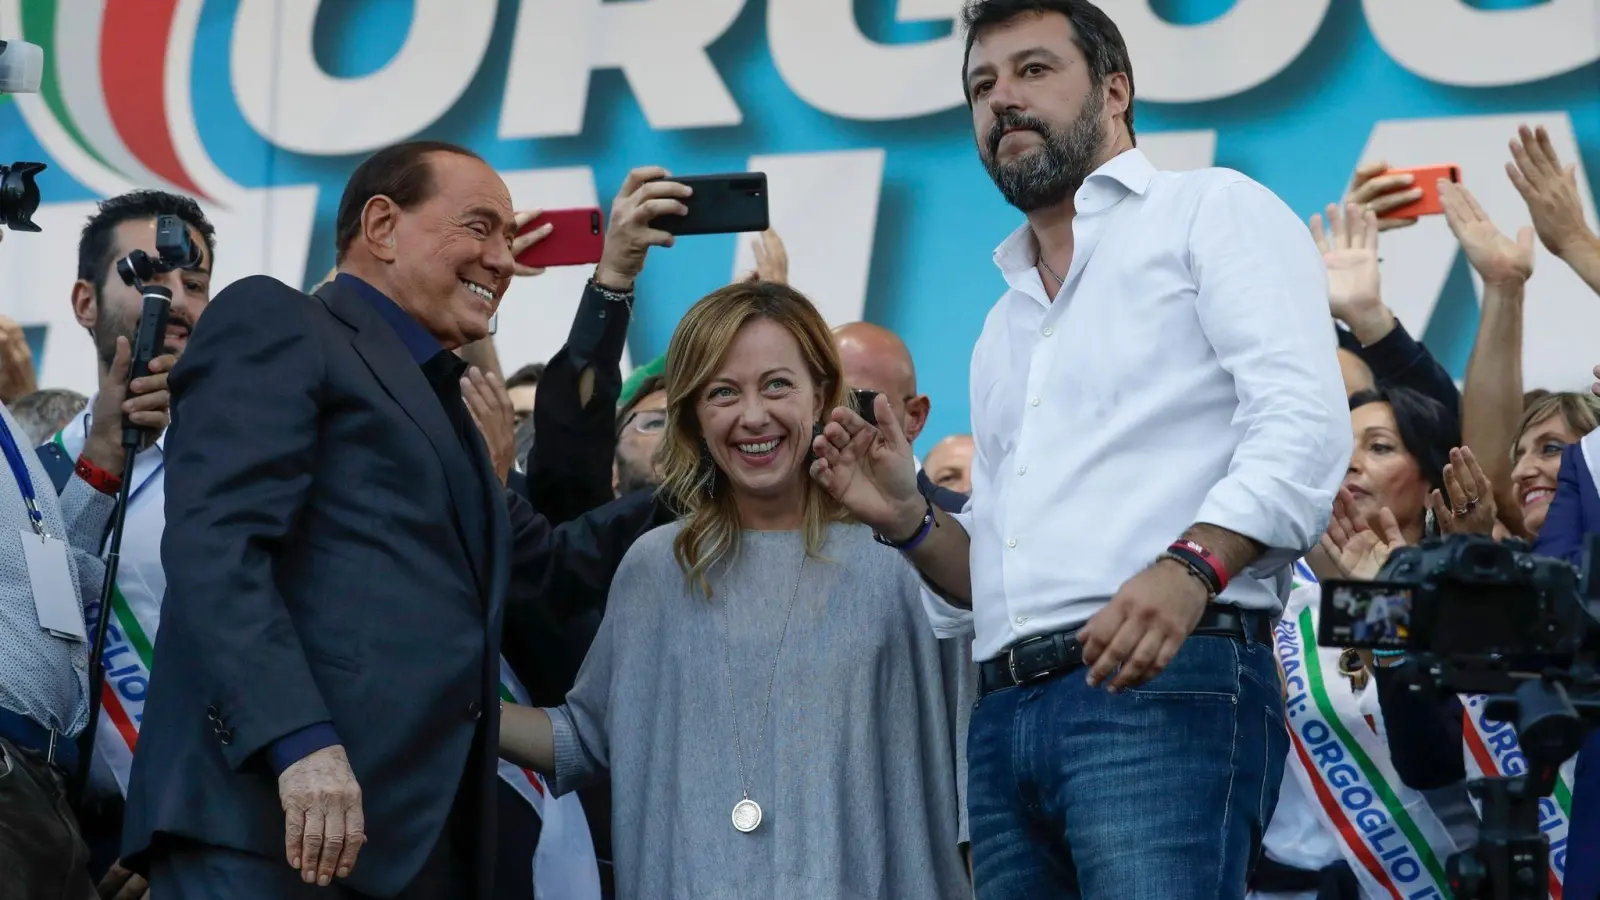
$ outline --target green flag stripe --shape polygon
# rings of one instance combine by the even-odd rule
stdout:
[[[118,586],[113,584],[112,608],[130,644],[134,649],[147,671],[151,670],[153,662],[153,645],[143,630],[141,625],[133,614]],[[63,431],[58,431],[51,440],[66,453]]]
[[[45,68],[39,94],[58,123],[76,145],[96,161],[110,169],[116,170],[86,139],[78,127],[63,97],[57,68],[56,23],[58,3],[41,0],[28,0],[22,4],[21,22],[23,39],[40,45],[45,51]],[[72,48],[76,51],[98,53],[99,47],[89,48]]]
[[[1331,729],[1338,735],[1348,752],[1379,795],[1391,817],[1404,833],[1421,856],[1424,864],[1439,886],[1449,885],[1448,878],[1419,829],[1385,782],[1375,766],[1337,716],[1327,695],[1321,676],[1321,663],[1312,637],[1315,633],[1309,608],[1301,612],[1299,623],[1308,673],[1307,678],[1315,701]]]

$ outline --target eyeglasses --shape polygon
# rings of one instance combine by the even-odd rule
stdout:
[[[622,426],[619,430],[619,434],[631,426],[634,431],[644,435],[653,435],[662,432],[666,426],[667,414],[665,410],[645,410],[632,412],[624,421]]]

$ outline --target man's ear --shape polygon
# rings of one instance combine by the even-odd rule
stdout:
[[[906,436],[908,443],[914,443],[917,438],[926,426],[931,408],[931,399],[926,395],[918,395],[906,401]]]
[[[99,310],[94,287],[90,282],[80,279],[73,284],[71,291],[70,300],[75,317],[79,325],[91,331],[96,327]]]
[[[395,236],[401,211],[397,204],[386,195],[376,195],[368,200],[363,208],[361,216],[361,238],[369,254],[385,262],[393,262],[398,256]]]

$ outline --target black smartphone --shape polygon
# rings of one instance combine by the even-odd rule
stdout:
[[[854,411],[870,424],[877,426],[875,411],[875,401],[880,392],[866,389],[850,389],[850,396],[851,405]]]
[[[689,211],[686,215],[663,215],[652,220],[652,226],[675,235],[723,234],[766,231],[769,226],[769,216],[766,174],[759,171],[671,178],[670,180],[692,187],[693,195],[684,201]]]

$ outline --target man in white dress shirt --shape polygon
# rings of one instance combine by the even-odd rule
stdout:
[[[1133,144],[1131,64],[1116,25],[1086,0],[980,0],[967,8],[968,57],[963,71],[980,157],[1000,190],[1029,220],[993,253],[1010,288],[991,311],[973,355],[970,390],[975,452],[971,503],[956,517],[934,509],[917,493],[908,445],[883,407],[881,432],[841,409],[816,443],[815,477],[919,567],[930,587],[929,608],[942,634],[972,622],[982,681],[970,731],[968,807],[978,898],[1241,898],[1280,784],[1287,744],[1269,626],[1289,588],[1290,563],[1317,542],[1349,457],[1351,437],[1319,254],[1299,219],[1269,191],[1235,171],[1157,172]]]

